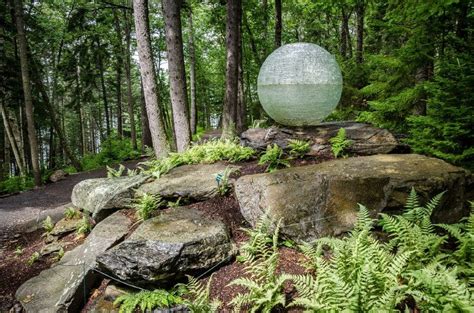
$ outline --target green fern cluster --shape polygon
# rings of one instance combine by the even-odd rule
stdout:
[[[299,295],[290,305],[304,307],[308,312],[321,311],[337,312],[347,310],[357,312],[386,312],[393,311],[395,305],[403,299],[403,285],[399,282],[399,277],[406,267],[410,252],[392,254],[372,236],[371,232],[374,222],[370,217],[366,207],[360,206],[358,222],[349,236],[343,239],[331,238],[324,238],[317,241],[315,245],[304,245],[301,250],[309,259],[307,267],[317,273],[317,275],[287,275],[294,283]],[[326,259],[325,252],[328,248],[330,252],[330,258]]]
[[[161,197],[153,195],[147,193],[143,193],[136,201],[135,206],[136,214],[139,220],[146,220],[150,218],[153,211],[155,211],[159,207],[162,202]]]
[[[279,168],[282,167],[290,167],[290,165],[289,161],[283,158],[283,151],[277,144],[273,144],[273,146],[268,145],[266,151],[260,157],[258,164],[261,165],[267,165],[266,170],[268,172],[273,172]]]
[[[89,218],[87,215],[83,215],[82,219],[81,220],[78,224],[76,230],[76,234],[79,236],[85,235],[91,231],[92,230],[92,226],[90,222]]]
[[[49,216],[48,215],[42,223],[42,227],[45,231],[46,233],[50,233],[54,228],[54,223],[51,217]]]
[[[244,287],[247,292],[237,294],[230,303],[236,312],[240,312],[243,306],[249,309],[249,312],[261,312],[265,313],[270,312],[277,306],[285,306],[286,300],[283,289],[287,277],[283,275],[276,275],[276,270],[279,256],[278,249],[278,241],[280,221],[274,230],[271,239],[271,245],[267,245],[268,241],[266,237],[268,233],[264,232],[263,227],[264,221],[260,226],[262,234],[253,238],[255,247],[259,249],[255,255],[247,254],[244,260],[246,265],[245,270],[245,275],[232,281],[229,286],[234,285]]]
[[[288,279],[293,280],[299,296],[291,305],[303,306],[308,312],[321,311],[347,311],[390,312],[401,306],[411,297],[416,301],[417,308],[424,312],[470,312],[474,310],[473,267],[472,261],[474,230],[474,212],[470,216],[466,222],[454,225],[433,225],[430,219],[433,209],[439,204],[442,194],[437,195],[424,206],[420,205],[416,192],[412,190],[408,198],[405,212],[398,216],[381,215],[380,225],[391,239],[386,243],[381,243],[371,234],[374,222],[370,217],[366,208],[361,205],[357,224],[348,237],[342,239],[334,238],[321,238],[313,245],[304,245],[301,250],[310,260],[307,266],[317,273],[317,275],[288,275]],[[443,244],[448,241],[448,236],[440,235],[435,231],[445,229],[458,244],[455,252],[447,251]]]
[[[293,140],[289,140],[288,146],[290,149],[289,153],[291,157],[299,158],[303,158],[307,152],[308,153],[310,150],[310,143],[311,142],[302,140],[292,139]]]
[[[72,207],[69,207],[65,210],[64,215],[66,219],[74,219],[79,218],[81,214],[80,213],[79,211]]]
[[[203,163],[216,163],[214,162],[225,160],[233,163],[250,159],[256,152],[250,147],[242,147],[239,142],[235,140],[212,140],[201,144],[195,145],[181,153],[170,153],[168,157],[161,159],[142,163],[149,167],[146,173],[152,174],[157,177],[159,177],[167,173],[172,169],[178,166]]]
[[[251,228],[241,228],[250,238],[239,248],[240,254],[236,259],[242,262],[247,262],[251,261],[256,258],[264,256],[264,252],[268,252],[268,247],[272,245],[276,239],[272,235],[272,223],[266,212],[258,219],[255,225]],[[277,232],[273,231],[273,235],[278,234],[281,222],[278,222],[276,231]]]
[[[136,293],[132,293],[119,296],[114,302],[114,305],[120,307],[119,313],[131,313],[135,312],[138,307],[142,312],[150,312],[155,309],[166,308],[184,303],[184,300],[182,299],[180,294],[176,291],[169,292],[161,289],[159,289],[152,291],[143,291]]]
[[[180,285],[177,287],[185,287],[181,290],[186,294],[186,298],[184,302],[187,309],[195,313],[211,313],[218,312],[221,302],[216,299],[210,301],[210,288],[212,281],[212,274],[211,276],[206,284],[200,283],[195,277],[188,276],[188,284],[184,285],[185,286]]]
[[[108,178],[121,177],[123,174],[126,168],[124,165],[120,164],[118,169],[115,169],[111,167],[107,166],[106,165],[107,172],[107,176]]]
[[[352,140],[348,140],[346,137],[346,132],[345,128],[340,128],[338,131],[337,135],[329,140],[331,144],[331,151],[332,151],[335,158],[337,158],[340,156],[345,156],[344,152],[353,144]]]

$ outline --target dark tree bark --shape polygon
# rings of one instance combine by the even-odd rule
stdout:
[[[38,154],[38,144],[34,120],[33,105],[31,90],[31,86],[27,53],[27,42],[23,18],[23,9],[21,0],[15,0],[14,2],[17,33],[19,48],[22,80],[25,105],[25,113],[27,121],[28,132],[28,136],[30,147],[32,167],[36,186],[40,186],[42,184]]]
[[[357,40],[356,55],[356,62],[360,64],[363,63],[363,52],[364,30],[364,23],[365,9],[365,5],[364,0],[359,0],[356,4],[355,8],[357,24],[356,31]]]
[[[194,41],[194,36],[193,32],[194,32],[193,26],[192,15],[192,11],[190,8],[189,12],[189,16],[188,20],[189,26],[189,46],[190,68],[190,95],[191,99],[190,108],[190,128],[191,134],[196,133],[197,121],[197,116],[196,93],[196,77],[195,73],[196,63]]]
[[[140,85],[141,87],[141,117],[142,133],[141,150],[145,152],[145,147],[152,147],[152,140],[150,130],[149,123],[147,115],[145,100],[143,86],[142,82]]]
[[[349,36],[349,21],[351,13],[347,11],[343,6],[341,9],[341,21],[340,42],[340,53],[344,60],[348,58],[348,49],[350,37]]]
[[[165,23],[165,33],[167,50],[168,66],[170,86],[170,97],[172,106],[174,127],[176,141],[177,151],[182,152],[188,148],[190,143],[190,131],[187,104],[187,91],[185,73],[183,47],[181,21],[180,12],[183,2],[182,0],[163,0],[162,3],[163,14]]]
[[[117,100],[116,98],[117,104],[117,132],[118,138],[122,138],[123,134],[123,124],[122,101],[122,93],[121,89],[122,77],[122,67],[123,59],[122,57],[124,53],[122,45],[122,34],[119,17],[116,10],[113,10],[114,18],[114,25],[117,37],[116,50],[116,94]]]
[[[281,0],[275,0],[275,48],[277,48],[281,46],[282,28],[282,4]]]
[[[8,117],[5,108],[3,104],[3,100],[2,98],[2,103],[0,103],[0,113],[1,113],[5,131],[9,142],[9,145],[13,152],[14,156],[15,159],[20,172],[20,175],[24,176],[26,174],[25,167],[18,148],[17,145],[16,141],[12,132]]]
[[[130,125],[131,137],[132,145],[133,149],[137,149],[137,141],[135,120],[134,111],[134,103],[132,91],[131,65],[131,53],[130,49],[131,41],[130,35],[131,31],[130,19],[129,15],[125,10],[125,29],[126,49],[125,56],[126,60],[125,65],[125,69],[127,84],[127,101],[128,107],[127,105],[128,110]]]
[[[246,126],[246,107],[244,91],[244,84],[243,61],[243,51],[242,40],[241,23],[239,23],[238,42],[238,50],[239,54],[238,61],[238,86],[236,118],[236,130],[239,135],[245,130]],[[242,14],[242,12],[239,12],[240,17]]]
[[[108,102],[106,86],[105,84],[104,71],[102,52],[100,49],[99,39],[96,40],[97,54],[97,64],[99,71],[100,80],[101,86],[102,98],[104,107],[106,124],[106,131],[107,137],[109,137],[111,133],[109,105]]]
[[[235,134],[238,99],[238,81],[239,43],[239,27],[241,0],[227,0],[226,44],[226,84],[224,104],[222,119],[222,138],[232,138]]]
[[[135,25],[137,40],[140,69],[143,85],[146,107],[150,130],[152,136],[153,148],[157,158],[165,157],[169,152],[169,147],[166,139],[166,135],[163,123],[162,116],[160,109],[156,78],[150,39],[148,15],[148,4],[147,0],[133,0],[134,16]]]

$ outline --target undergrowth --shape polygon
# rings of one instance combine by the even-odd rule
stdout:
[[[271,145],[268,145],[266,151],[260,157],[258,164],[261,165],[266,165],[266,171],[271,173],[279,168],[284,167],[290,167],[290,162],[284,158],[283,150],[276,144]]]
[[[338,131],[337,135],[329,140],[331,144],[331,150],[335,158],[337,158],[340,156],[346,157],[345,153],[350,146],[354,143],[350,140],[346,138],[346,132],[345,128],[340,128]]]

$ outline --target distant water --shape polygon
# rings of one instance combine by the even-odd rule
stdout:
[[[341,85],[327,84],[320,84],[316,85],[312,84],[303,85],[258,85],[258,92],[259,98],[265,110],[273,119],[282,124],[286,125],[297,126],[314,125],[320,122],[334,110],[340,100],[342,89]]]

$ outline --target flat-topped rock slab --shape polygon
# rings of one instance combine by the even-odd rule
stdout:
[[[467,193],[472,192],[473,178],[469,171],[456,167],[438,159],[414,154],[394,154],[392,155],[378,155],[334,160],[314,165],[291,168],[270,173],[242,176],[235,182],[235,192],[244,218],[253,226],[266,210],[271,218],[275,220],[283,219],[282,233],[300,241],[310,241],[322,236],[338,234],[350,230],[356,220],[358,203],[365,205],[375,217],[380,211],[396,212],[401,210],[412,187],[426,200],[441,192],[446,191],[439,206],[433,213],[434,221],[455,222],[468,213],[467,202],[470,198]]]
[[[346,138],[352,141],[352,145],[348,148],[348,152],[358,155],[364,155],[385,154],[403,151],[408,152],[408,147],[400,143],[390,131],[375,127],[368,124],[347,121],[345,122],[332,122],[322,123],[316,126],[298,127],[281,127],[259,128],[252,128],[242,133],[241,140],[243,144],[259,150],[265,150],[268,145],[276,144],[285,150],[288,146],[289,140],[294,139],[309,141],[311,145],[311,148],[307,155],[311,156],[323,153],[330,153],[331,147],[329,140],[337,134],[340,128],[346,129]]]
[[[61,260],[50,268],[43,271],[37,276],[30,279],[20,286],[15,295],[17,300],[20,301],[26,312],[37,313],[66,312],[72,312],[79,311],[83,303],[84,298],[88,296],[89,290],[96,281],[97,277],[92,270],[95,266],[96,257],[119,241],[126,235],[131,224],[131,220],[120,212],[116,212],[105,219],[94,228],[83,244],[66,253]]]
[[[148,176],[140,175],[130,176],[111,178],[104,178],[88,179],[76,184],[72,192],[71,198],[73,205],[77,207],[92,213],[92,217],[97,220],[100,220],[107,216],[114,209],[130,208],[133,204],[134,189],[137,188],[148,179]]]
[[[154,195],[158,195],[164,198],[180,198],[196,200],[204,200],[212,198],[216,196],[218,191],[218,184],[216,178],[217,174],[223,174],[228,167],[234,170],[238,170],[240,166],[229,165],[222,163],[215,163],[213,164],[204,164],[186,165],[175,168],[165,175],[156,180],[144,184],[138,188],[137,193],[146,193]]]
[[[121,280],[142,285],[160,285],[174,282],[185,274],[194,274],[199,273],[228,260],[235,252],[234,246],[231,241],[227,227],[221,221],[211,220],[205,217],[197,210],[186,208],[175,208],[163,212],[158,216],[145,221],[134,231],[128,239],[98,257],[97,261],[100,269],[109,272]]]

